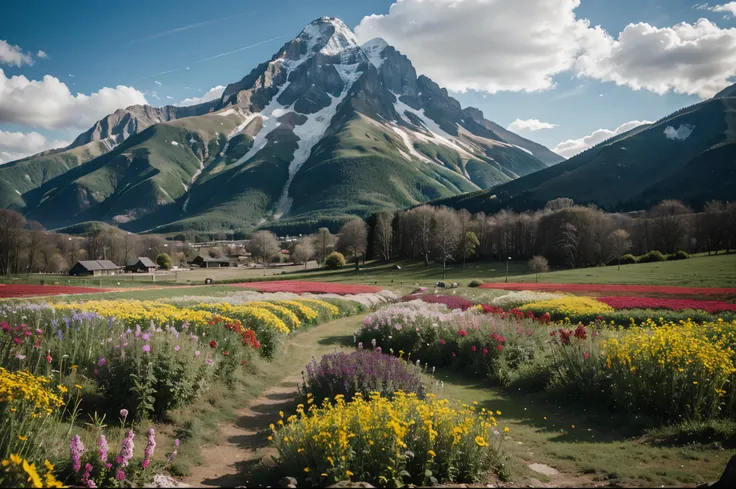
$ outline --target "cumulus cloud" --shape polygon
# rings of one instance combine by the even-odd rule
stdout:
[[[688,138],[692,133],[696,126],[686,124],[682,124],[676,129],[672,126],[667,126],[664,131],[664,135],[669,139],[676,140],[684,140]]]
[[[494,93],[500,91],[538,91],[553,88],[555,76],[565,72],[628,86],[634,90],[644,89],[660,94],[670,91],[708,97],[729,85],[729,78],[736,76],[736,29],[722,29],[703,18],[693,24],[682,23],[671,27],[658,28],[645,23],[630,24],[616,37],[575,14],[581,0],[399,0],[390,7],[388,14],[365,16],[354,31],[361,42],[380,36],[408,56],[420,72],[453,91],[479,90]]]
[[[50,140],[38,132],[13,132],[0,130],[0,164],[6,163],[34,154],[51,149],[64,147],[70,144],[68,141]]]
[[[36,56],[41,59],[46,59],[49,57],[47,53],[45,51],[41,50],[39,50],[38,52],[37,50]]]
[[[214,100],[219,99],[222,95],[226,87],[221,85],[212,88],[205,93],[202,97],[197,97],[187,98],[174,105],[181,106],[188,106],[195,105]]]
[[[527,120],[515,119],[507,128],[508,130],[513,131],[528,131],[532,132],[544,129],[552,129],[559,126],[556,124],[542,122],[536,119],[531,119]]]
[[[578,58],[575,69],[580,76],[586,76],[627,86],[635,90],[645,89],[660,94],[670,91],[708,98],[731,84],[730,79],[736,75],[736,28],[722,29],[706,19],[700,19],[694,24],[682,23],[666,28],[658,28],[645,23],[629,24],[615,41],[611,41],[609,48],[595,53],[586,53]]]
[[[572,139],[561,142],[553,149],[554,152],[566,158],[572,157],[612,137],[619,135],[644,124],[651,124],[651,121],[641,121],[635,120],[624,123],[614,130],[604,129],[599,129],[590,134],[579,139]]]
[[[571,68],[583,48],[603,42],[606,33],[599,28],[591,28],[587,20],[576,18],[574,11],[580,0],[400,0],[391,6],[388,14],[366,16],[354,30],[361,43],[376,37],[382,38],[408,56],[419,70],[443,86],[455,91],[474,89],[494,93],[500,91],[536,91],[553,88],[553,76]]]
[[[14,76],[7,78],[4,71],[0,69],[0,122],[14,123],[35,126],[50,129],[56,129],[69,127],[87,128],[99,119],[119,109],[134,105],[147,103],[144,94],[134,88],[120,85],[114,88],[105,87],[89,95],[79,93],[74,96],[67,86],[57,78],[49,75],[44,76],[42,80],[30,80],[23,76]]]
[[[10,44],[4,40],[0,40],[0,64],[7,64],[7,65],[20,67],[24,65],[33,65],[33,60],[31,53],[25,53],[19,46]]]

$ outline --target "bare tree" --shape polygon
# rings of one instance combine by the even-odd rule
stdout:
[[[344,253],[344,254],[353,258],[355,262],[356,272],[359,272],[359,258],[365,255],[367,247],[368,228],[366,223],[360,218],[356,218],[344,224],[340,230],[337,245],[337,249]]]
[[[538,284],[538,275],[541,273],[545,273],[549,272],[549,265],[548,260],[544,257],[540,255],[536,255],[531,258],[528,263],[531,272],[535,274],[535,280]]]
[[[412,218],[413,224],[411,232],[416,236],[416,240],[417,250],[424,260],[425,265],[429,265],[430,258],[432,251],[433,226],[435,210],[432,207],[424,205],[410,211]]]
[[[279,241],[273,232],[263,230],[254,233],[248,245],[248,248],[252,255],[256,260],[261,259],[266,263],[268,262],[269,258],[276,254],[280,249]]]
[[[390,213],[382,212],[377,215],[375,233],[375,240],[376,246],[383,260],[389,260],[391,259],[394,234],[393,225],[393,217]]]
[[[6,275],[17,271],[19,259],[18,255],[20,250],[21,230],[25,227],[26,221],[24,217],[18,212],[11,210],[0,210],[0,274]]]
[[[557,198],[547,202],[545,208],[551,211],[557,211],[562,209],[567,208],[573,207],[574,203],[573,199],[565,198]]]
[[[462,269],[465,270],[466,258],[472,256],[478,244],[477,234],[470,232],[471,228],[472,216],[466,209],[457,210],[456,216],[460,241],[458,245],[461,251],[462,261]]]
[[[301,242],[296,244],[291,254],[292,260],[296,263],[303,263],[306,270],[309,259],[313,257],[315,252],[312,243],[312,239],[309,237],[305,237]]]
[[[617,259],[618,270],[620,270],[621,257],[631,249],[632,244],[630,239],[630,235],[625,229],[618,229],[613,231],[608,235],[608,239],[610,250],[612,257]]]
[[[335,238],[330,232],[328,228],[324,227],[319,229],[313,237],[313,242],[315,250],[315,255],[318,262],[322,263],[327,255],[331,252],[334,247]]]
[[[434,246],[442,262],[443,268],[443,280],[446,276],[446,267],[447,261],[454,261],[460,240],[460,225],[456,213],[450,209],[444,207],[437,210],[434,217]]]
[[[62,255],[57,253],[52,255],[49,259],[49,262],[47,266],[48,271],[52,273],[62,273],[66,272],[69,268],[68,264]]]
[[[46,238],[44,235],[45,228],[40,222],[32,220],[28,222],[28,237],[26,241],[28,258],[29,273],[33,272],[38,252]]]
[[[652,208],[649,213],[652,219],[655,230],[661,244],[665,253],[672,253],[677,251],[677,247],[681,245],[685,239],[688,229],[687,221],[685,215],[691,212],[682,202],[675,200],[664,200]]]
[[[723,242],[726,229],[726,207],[721,201],[713,200],[706,203],[704,207],[704,212],[701,219],[703,225],[708,254],[713,251],[717,254]]]
[[[562,251],[565,257],[565,261],[570,268],[575,268],[577,262],[578,250],[578,246],[580,240],[576,226],[571,223],[567,222],[562,225],[561,236],[559,242],[559,247]]]

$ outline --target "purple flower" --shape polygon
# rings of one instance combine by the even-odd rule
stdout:
[[[150,464],[150,460],[153,456],[156,445],[155,436],[155,432],[153,428],[150,428],[148,431],[147,445],[144,452],[144,460],[142,464],[143,468],[147,469]]]
[[[143,340],[146,341],[150,341],[150,334],[146,333],[142,335]]]
[[[104,434],[101,434],[97,442],[99,459],[103,464],[107,462],[109,446]]]
[[[97,363],[98,367],[102,367],[107,364],[107,360],[103,357],[100,357]]]
[[[85,470],[83,474],[81,479],[82,483],[87,484],[90,478],[93,467],[90,463],[86,463],[85,466]]]
[[[96,484],[95,484],[94,480],[90,479],[87,482],[87,487],[90,488],[97,488]]]
[[[75,435],[71,440],[69,445],[70,451],[70,457],[72,461],[74,473],[78,473],[81,468],[81,457],[83,453],[86,449],[79,436]]]
[[[176,352],[180,351],[180,346],[178,345],[177,344],[174,348],[174,349]]]
[[[142,350],[143,352],[148,353],[150,352],[151,348],[149,344],[145,344],[147,345],[143,345]]]
[[[127,419],[129,412],[127,409],[121,409],[120,411],[120,415],[123,419]]]
[[[129,430],[124,439],[122,445],[121,450],[119,454],[116,459],[117,463],[122,466],[127,467],[134,454],[134,444],[133,440],[135,435],[133,431]]]
[[[180,443],[179,439],[176,439],[174,443],[175,448],[174,448],[173,452],[169,455],[168,459],[167,464],[171,464],[178,452],[178,448]]]
[[[211,365],[213,364],[213,360],[211,359],[207,359],[206,361],[205,359],[205,364],[207,365]]]

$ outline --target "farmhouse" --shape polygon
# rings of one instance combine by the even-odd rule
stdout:
[[[196,256],[189,264],[203,268],[213,268],[232,267],[237,266],[237,261],[231,259],[225,258],[207,258],[200,256]]]
[[[84,260],[76,263],[69,271],[69,275],[74,276],[91,276],[114,275],[123,269],[119,266],[108,260]]]
[[[138,257],[132,259],[128,261],[124,271],[131,273],[151,273],[155,272],[158,267],[152,260],[147,257]]]

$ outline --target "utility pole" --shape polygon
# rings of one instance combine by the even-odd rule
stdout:
[[[508,257],[506,264],[506,277],[505,282],[508,283],[509,267],[509,263],[511,259],[511,257]]]

